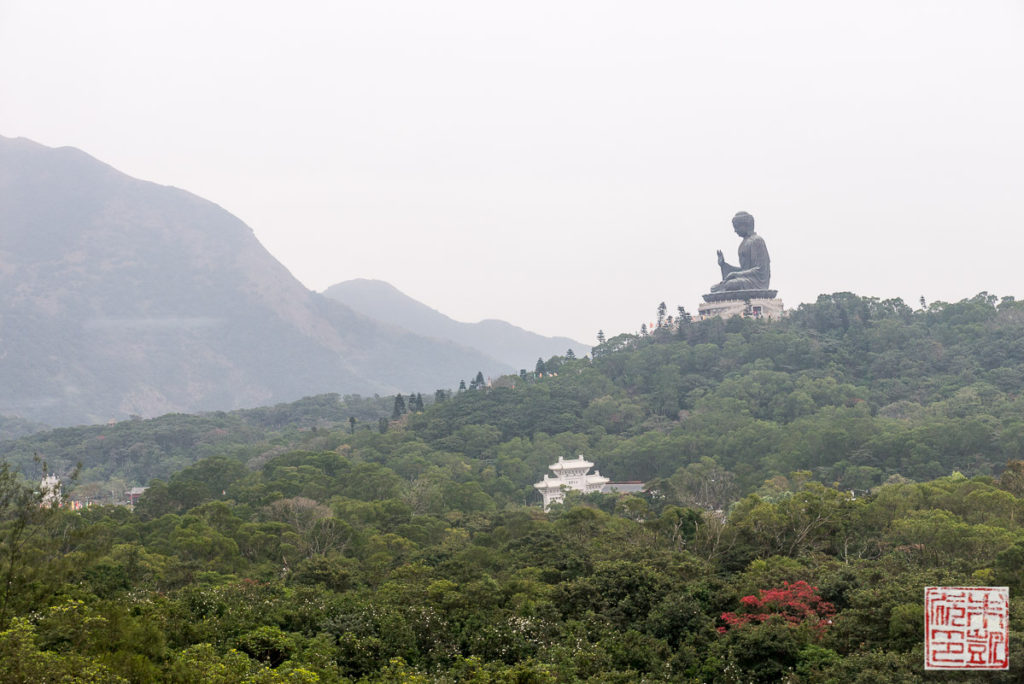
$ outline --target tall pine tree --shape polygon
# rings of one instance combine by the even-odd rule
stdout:
[[[395,398],[392,416],[393,421],[399,419],[406,411],[406,404],[404,399],[401,394],[397,394]]]

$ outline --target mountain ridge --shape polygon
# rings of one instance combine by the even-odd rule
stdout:
[[[475,323],[457,321],[439,311],[407,295],[391,284],[381,280],[359,278],[336,283],[323,291],[322,295],[345,304],[357,312],[383,322],[399,326],[421,335],[448,340],[473,348],[496,358],[515,368],[533,368],[537,358],[547,358],[557,355],[564,355],[571,347],[579,356],[589,352],[590,346],[566,337],[546,337],[498,319],[485,319]]]
[[[478,370],[495,374],[509,370],[504,364],[464,347],[418,336],[379,323],[306,288],[260,244],[249,226],[216,204],[181,189],[133,178],[73,147],[50,148],[20,137],[0,139],[0,413],[53,425],[98,422],[138,415],[243,408],[327,392],[382,393],[452,387]]]

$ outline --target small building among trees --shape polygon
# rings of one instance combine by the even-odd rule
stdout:
[[[553,503],[561,502],[566,491],[580,491],[584,493],[600,492],[610,479],[600,475],[599,471],[588,473],[595,464],[587,460],[580,454],[576,459],[567,460],[560,456],[558,462],[548,467],[554,473],[553,477],[545,474],[543,480],[533,485],[543,496],[543,506],[545,510]]]
[[[141,496],[149,487],[132,487],[126,494],[126,500],[128,505],[133,508],[136,506]]]
[[[43,477],[40,485],[41,505],[51,507],[55,507],[60,506],[62,499],[60,479],[55,475],[50,474]]]

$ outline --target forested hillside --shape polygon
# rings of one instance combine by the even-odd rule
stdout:
[[[151,485],[135,509],[102,505],[77,512],[41,507],[10,470],[1,475],[0,680],[44,681],[66,675],[90,681],[389,681],[514,682],[752,681],[843,682],[958,680],[922,671],[922,591],[929,584],[995,584],[1011,586],[1011,668],[1022,661],[1019,589],[1024,581],[1024,304],[989,296],[913,309],[903,303],[836,294],[802,307],[784,321],[663,319],[644,336],[621,335],[598,344],[591,359],[549,358],[531,372],[462,391],[368,399],[330,395],[254,412],[181,416],[45,433],[2,444],[4,457],[37,478],[35,454],[62,474],[81,461],[78,490],[110,488],[115,479]],[[647,481],[644,495],[574,495],[545,514],[531,485],[557,457],[584,454],[611,478]],[[1012,671],[985,675],[986,681],[1017,681]]]
[[[401,470],[403,459],[418,458],[429,464],[455,455],[475,468],[492,467],[494,477],[481,482],[505,503],[530,504],[533,484],[557,456],[583,453],[613,479],[653,481],[712,466],[727,472],[733,497],[755,490],[771,478],[805,470],[810,478],[841,489],[867,490],[892,478],[930,479],[958,471],[968,476],[998,474],[1006,462],[1024,457],[1024,304],[983,294],[955,304],[939,303],[915,311],[898,300],[882,301],[837,293],[800,308],[780,323],[743,319],[667,322],[646,336],[620,335],[595,347],[593,359],[550,358],[540,363],[544,372],[499,378],[491,386],[465,391],[439,389],[422,397],[427,409],[391,423],[386,435],[380,434],[379,418],[394,416],[394,399],[325,395],[271,408],[61,429],[0,444],[3,456],[33,478],[41,474],[32,459],[39,454],[57,474],[67,474],[81,462],[80,484],[118,479],[135,486],[166,476],[204,456],[236,452],[241,461],[291,445],[334,449],[342,439],[364,459]]]

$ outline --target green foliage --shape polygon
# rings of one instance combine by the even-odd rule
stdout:
[[[133,486],[144,485],[157,478],[165,481],[173,474],[203,458],[218,456],[243,462],[258,458],[275,446],[271,443],[283,439],[290,443],[335,441],[326,432],[347,424],[351,416],[368,427],[391,412],[387,398],[367,398],[329,394],[271,407],[196,415],[171,414],[150,420],[129,420],[110,425],[63,428],[34,434],[0,444],[5,460],[32,481],[38,481],[43,474],[37,457],[43,456],[54,474],[65,478],[80,464],[77,487],[69,495],[73,498],[105,503],[123,503],[126,490]]]
[[[109,684],[121,684],[129,681],[111,672],[101,664],[79,654],[61,654],[48,650],[41,650],[35,642],[36,634],[28,620],[17,617],[4,631],[0,631],[0,679],[11,684],[35,684],[41,682],[63,682]]]
[[[323,682],[918,681],[920,676],[921,588],[931,584],[1006,584],[1019,591],[1024,563],[1024,401],[1024,317],[1018,304],[984,297],[921,309],[842,293],[824,297],[780,321],[668,319],[642,338],[625,334],[601,342],[591,358],[553,357],[527,372],[457,393],[440,390],[428,406],[418,394],[369,399],[329,396],[249,412],[184,416],[43,433],[5,444],[8,461],[0,465],[0,565],[6,598],[0,610],[0,679],[7,681]],[[39,506],[39,494],[16,473],[37,481],[33,450],[58,459],[62,473],[81,457],[85,490],[95,494],[131,483],[150,485],[136,507],[96,506],[76,512]],[[614,480],[643,480],[644,493],[572,495],[545,514],[533,486],[552,462],[583,454]],[[720,633],[746,596],[765,602],[786,585],[817,587],[816,598],[836,611],[794,621],[784,607]]]

